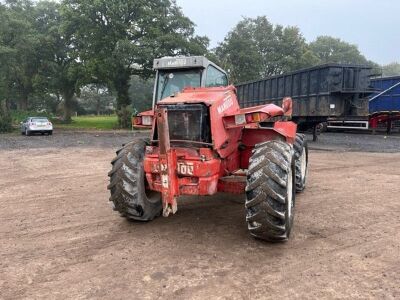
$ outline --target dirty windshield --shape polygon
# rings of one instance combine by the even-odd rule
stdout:
[[[178,70],[160,71],[159,73],[159,77],[157,89],[157,103],[161,99],[168,97],[180,91],[186,87],[199,87],[201,84],[201,70],[182,70],[176,71]]]

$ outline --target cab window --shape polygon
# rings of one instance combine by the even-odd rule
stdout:
[[[160,100],[170,96],[177,92],[181,91],[186,87],[199,87],[201,84],[201,69],[196,69],[192,70],[173,70],[159,71],[158,79],[157,92],[157,102]]]
[[[226,74],[222,72],[216,68],[211,65],[207,67],[207,71],[206,80],[205,86],[208,87],[227,86],[228,84],[228,80]]]

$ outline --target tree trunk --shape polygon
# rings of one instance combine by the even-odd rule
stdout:
[[[8,98],[7,98],[3,101],[5,101],[5,104],[6,110],[10,111],[11,109],[11,100]]]
[[[0,133],[4,132],[8,132],[12,131],[12,120],[6,105],[6,100],[0,100]]]
[[[17,105],[18,110],[27,111],[28,109],[28,95],[27,93],[23,93],[20,98]]]
[[[63,98],[64,102],[64,112],[63,119],[65,123],[70,123],[71,121],[72,109],[72,105],[74,93],[74,90],[72,89],[70,90],[64,90],[62,93]]]
[[[97,97],[96,104],[96,113],[98,117],[100,115],[101,99],[99,95],[95,96]]]
[[[129,83],[130,75],[129,70],[122,70],[116,77],[114,81],[115,88],[117,91],[117,111],[119,126],[122,128],[128,128],[131,123],[131,110],[128,106],[132,104],[131,103],[128,92],[129,88]]]

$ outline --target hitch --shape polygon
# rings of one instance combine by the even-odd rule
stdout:
[[[157,129],[158,135],[160,153],[159,156],[159,165],[162,187],[163,216],[167,217],[170,213],[175,214],[177,210],[177,203],[176,198],[179,192],[178,180],[176,172],[177,166],[177,159],[175,150],[171,149],[170,145],[170,141],[168,121],[168,113],[166,108],[159,108],[156,112]]]

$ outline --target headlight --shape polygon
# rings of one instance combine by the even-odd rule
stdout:
[[[152,126],[152,122],[153,120],[152,116],[142,116],[142,125],[147,126]]]

